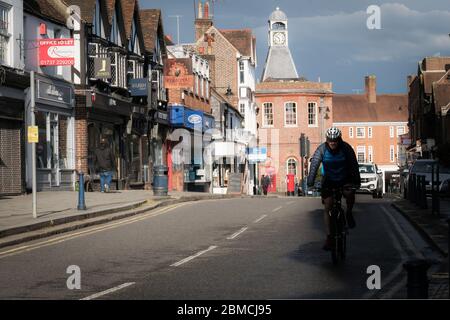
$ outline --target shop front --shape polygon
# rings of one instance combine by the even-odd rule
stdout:
[[[204,139],[204,133],[208,134],[208,130],[214,127],[214,118],[210,115],[198,110],[194,110],[181,105],[175,105],[170,107],[169,112],[170,124],[173,130],[182,129],[178,135],[171,135],[171,147],[168,151],[168,163],[170,163],[169,170],[169,179],[173,188],[179,188],[182,180],[184,191],[210,192],[212,175],[212,168],[210,159],[204,159],[204,150],[210,143],[208,139]]]
[[[87,126],[87,150],[77,150],[80,154],[87,153],[88,165],[88,177],[90,188],[95,191],[100,190],[99,179],[99,174],[95,160],[95,150],[99,148],[101,139],[105,138],[115,157],[115,167],[113,171],[113,182],[110,189],[126,189],[132,170],[132,154],[136,148],[139,152],[140,139],[135,139],[135,147],[130,146],[129,143],[132,138],[132,116],[133,106],[130,102],[122,100],[100,92],[93,92],[91,96],[87,96],[86,112]]]
[[[74,89],[73,85],[65,81],[38,74],[36,75],[35,98],[35,124],[38,128],[38,142],[36,146],[37,187],[39,191],[46,190],[73,190],[75,183],[75,133],[74,110]],[[32,170],[31,151],[31,144],[27,144],[27,164],[26,168],[27,184],[27,188],[31,189],[32,179],[31,174]],[[28,94],[26,101],[26,121],[27,125],[31,125],[31,112]]]
[[[145,175],[144,170],[148,169],[148,155],[147,122],[145,115],[146,108],[141,106],[134,106],[132,114],[127,127],[128,138],[127,149],[127,162],[128,166],[127,170],[128,174],[127,179],[128,185],[127,187],[131,189],[143,189],[145,185]]]
[[[3,72],[6,74],[4,83],[0,78],[0,195],[9,195],[20,194],[25,191],[25,180],[24,169],[25,165],[24,148],[25,143],[24,134],[24,93],[23,88],[11,87],[5,85],[11,83],[12,77],[18,78],[19,76],[10,72],[5,69]],[[0,72],[2,71],[0,66]]]

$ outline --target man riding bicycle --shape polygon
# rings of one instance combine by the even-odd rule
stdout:
[[[312,158],[307,183],[308,187],[313,187],[318,169],[322,163],[321,195],[324,206],[324,215],[327,237],[323,250],[330,250],[331,245],[330,228],[330,218],[329,213],[333,205],[332,190],[334,188],[344,187],[343,194],[346,199],[347,207],[346,217],[349,228],[354,228],[356,224],[352,213],[352,209],[355,202],[355,193],[352,187],[359,188],[361,182],[358,163],[354,150],[350,145],[342,140],[342,135],[341,130],[335,127],[330,127],[326,133],[326,142],[320,145],[315,152]]]

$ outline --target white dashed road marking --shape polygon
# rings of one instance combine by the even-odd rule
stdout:
[[[171,265],[173,267],[177,267],[194,259],[204,254],[205,253],[215,249],[218,246],[210,246],[208,249],[201,251],[196,254],[181,260]]]
[[[232,235],[226,238],[229,240],[231,240],[235,238],[239,235],[244,232],[249,228],[247,227],[245,227],[241,229]]]
[[[92,300],[120,290],[133,285],[135,284],[135,282],[131,282],[129,283],[125,283],[119,286],[103,291],[81,299],[79,300]]]
[[[268,216],[266,215],[264,215],[262,216],[253,222],[256,223],[257,223],[264,219],[264,218]]]

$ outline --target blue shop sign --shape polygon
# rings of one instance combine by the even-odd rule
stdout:
[[[148,79],[146,78],[141,78],[137,79],[130,79],[129,82],[129,88],[131,96],[137,97],[140,96],[148,96]]]
[[[169,109],[169,121],[172,126],[183,126],[185,121],[184,120],[185,107],[181,105],[171,105]]]
[[[203,112],[197,110],[185,109],[184,120],[185,118],[184,125],[185,127],[190,129],[199,128],[203,129]]]

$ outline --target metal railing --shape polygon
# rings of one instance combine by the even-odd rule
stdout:
[[[425,175],[410,173],[408,179],[407,187],[405,191],[404,197],[421,208],[422,209],[428,209],[428,200],[427,194],[429,193],[431,196],[431,214],[438,216],[440,215],[440,208],[439,187],[440,183],[439,178],[439,165],[437,161],[432,165],[431,180],[431,186],[429,181],[426,181]],[[427,185],[431,187],[430,192],[427,192]]]

